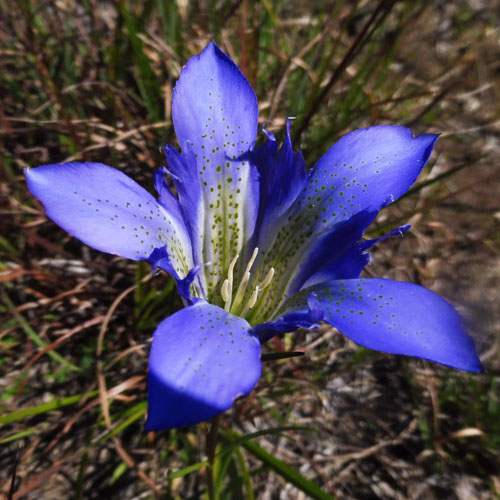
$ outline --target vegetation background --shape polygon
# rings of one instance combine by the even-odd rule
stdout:
[[[213,39],[240,65],[259,95],[261,120],[281,138],[286,116],[294,116],[294,146],[303,150],[309,167],[340,136],[352,129],[378,123],[405,124],[416,132],[442,133],[429,164],[409,194],[382,213],[370,234],[378,234],[409,220],[414,229],[402,239],[396,237],[379,245],[365,274],[418,282],[445,296],[458,308],[475,339],[487,372],[474,376],[418,361],[359,349],[333,329],[289,334],[267,346],[270,351],[303,350],[306,356],[267,364],[263,378],[251,395],[237,403],[223,418],[217,462],[217,488],[222,498],[233,499],[439,499],[482,500],[500,498],[500,312],[499,308],[500,240],[500,5],[498,0],[313,0],[197,0],[81,0],[0,0],[0,232],[0,495],[14,499],[196,499],[204,496],[204,426],[147,434],[143,433],[148,348],[155,325],[180,306],[171,280],[165,275],[151,278],[149,268],[86,248],[47,219],[40,204],[28,193],[21,168],[71,160],[99,161],[118,167],[150,189],[154,170],[163,164],[162,145],[174,141],[170,104],[173,86],[185,61]]]

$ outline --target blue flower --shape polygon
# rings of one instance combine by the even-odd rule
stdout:
[[[263,146],[254,148],[258,124],[257,96],[237,67],[214,43],[188,61],[175,88],[172,105],[173,122],[182,153],[171,146],[166,147],[167,167],[155,173],[155,187],[159,197],[155,198],[120,171],[100,163],[73,163],[49,165],[25,170],[29,189],[44,205],[48,216],[65,230],[93,248],[130,259],[147,261],[173,275],[186,307],[160,322],[154,334],[149,363],[149,409],[146,427],[151,431],[204,422],[230,407],[236,397],[250,393],[261,375],[261,344],[277,334],[301,327],[314,328],[322,320],[332,325],[355,342],[370,349],[422,358],[455,368],[477,372],[482,369],[472,340],[463,329],[458,315],[448,303],[430,291],[410,283],[359,276],[369,259],[368,249],[381,239],[360,241],[365,230],[382,208],[399,198],[413,184],[430,155],[437,136],[429,134],[414,137],[409,129],[398,126],[376,126],[351,132],[334,144],[309,172],[300,152],[293,152],[288,128],[281,148],[270,132]],[[410,228],[404,225],[391,234],[402,234]],[[176,195],[169,187],[167,176],[174,183]]]

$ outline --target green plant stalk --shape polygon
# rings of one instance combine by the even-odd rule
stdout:
[[[212,420],[206,439],[206,449],[208,462],[207,471],[207,488],[208,496],[209,500],[216,500],[214,482],[214,471],[215,455],[217,443],[217,438],[219,426],[219,415]]]
[[[247,500],[255,500],[255,497],[252,483],[250,473],[246,465],[244,457],[239,448],[237,448],[235,452],[238,464],[240,468],[241,472]]]

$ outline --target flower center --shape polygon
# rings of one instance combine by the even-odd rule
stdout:
[[[240,316],[245,317],[249,310],[255,306],[260,292],[266,288],[271,282],[275,273],[275,269],[271,267],[262,282],[256,286],[244,305],[243,302],[251,276],[251,269],[257,257],[259,249],[256,247],[253,252],[251,257],[247,265],[241,281],[237,289],[233,299],[233,275],[235,266],[239,258],[238,253],[231,262],[228,269],[228,277],[225,279],[221,288],[221,295],[224,302],[224,310]]]

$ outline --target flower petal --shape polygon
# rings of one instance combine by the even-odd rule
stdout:
[[[283,309],[283,313],[305,311],[307,298],[314,292],[324,311],[324,320],[339,329],[343,334],[364,347],[389,353],[407,355],[421,358],[455,368],[476,372],[482,371],[472,338],[462,329],[460,317],[451,305],[433,292],[414,284],[383,279],[368,278],[351,280],[333,281],[327,284],[314,286],[300,292],[289,300]]]
[[[192,267],[191,246],[181,215],[174,198],[164,197],[163,203],[158,203],[156,199],[121,171],[99,163],[69,163],[49,165],[25,169],[29,190],[35,196],[44,204],[47,215],[62,228],[86,244],[96,249],[134,260],[149,260],[154,249],[168,246],[172,264],[179,275],[185,276]]]
[[[199,300],[200,297],[204,297],[202,286],[198,279],[202,266],[198,265],[189,270],[186,276],[182,278],[180,277],[172,263],[167,247],[165,245],[164,247],[155,249],[150,256],[149,261],[152,265],[154,274],[158,269],[162,269],[171,275],[171,276],[176,282],[178,292],[188,305],[190,305]]]
[[[328,225],[343,220],[362,210],[377,210],[393,202],[408,190],[420,173],[431,153],[438,136],[434,134],[425,134],[414,137],[410,129],[399,126],[388,126],[382,125],[354,131],[341,138],[315,165],[307,187],[299,201],[305,204],[311,199],[315,206],[315,212],[319,213],[319,209],[327,207]]]
[[[246,243],[253,234],[258,210],[258,171],[249,159],[247,153],[253,146],[256,136],[258,112],[257,100],[250,85],[237,67],[213,42],[199,54],[191,58],[183,69],[174,90],[172,105],[172,115],[177,137],[185,156],[192,152],[196,160],[196,167],[206,216],[201,218],[204,225],[199,232],[204,235],[203,248],[204,262],[215,262],[212,266],[204,269],[207,283],[208,297],[211,302],[221,301],[219,293],[220,282],[224,278],[230,263],[236,254],[242,254]],[[243,273],[244,263],[241,258],[235,270],[236,277]],[[171,158],[173,162],[177,162],[177,171],[184,169],[178,167],[179,159]],[[190,158],[184,158],[186,163],[190,162]],[[197,185],[193,189],[200,190]]]
[[[265,268],[274,267],[276,273],[272,284],[266,291],[267,297],[262,297],[270,309],[277,308],[280,297],[289,297],[299,289],[316,270],[319,262],[325,264],[350,250],[376,216],[380,209],[401,196],[413,183],[428,159],[437,136],[428,134],[414,137],[409,129],[398,126],[376,126],[368,129],[357,130],[341,138],[318,162],[307,177],[304,187],[290,208],[279,220],[263,221],[259,241],[259,247],[265,247],[257,264]]]
[[[194,152],[200,155],[211,153],[212,147],[218,147],[229,156],[239,156],[250,149],[256,137],[258,114],[258,106],[256,97],[249,83],[239,69],[230,58],[219,49],[212,41],[201,53],[190,58],[183,69],[174,90],[172,105],[172,113],[176,134],[181,147],[187,142],[192,142]]]
[[[249,333],[250,327],[246,321],[204,301],[200,301],[179,311],[162,322],[155,331],[149,360],[148,409],[147,430],[159,430],[195,424],[210,419],[232,406],[234,399],[251,391],[261,376],[260,344],[256,337]]]

